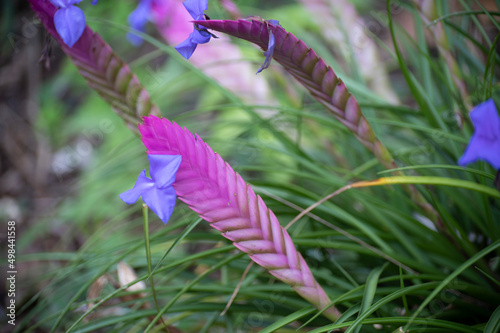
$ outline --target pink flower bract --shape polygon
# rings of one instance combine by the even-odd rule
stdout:
[[[299,294],[319,309],[330,306],[329,298],[315,279],[301,254],[296,250],[293,242],[287,231],[282,227],[273,212],[267,208],[264,202],[236,172],[197,135],[193,136],[189,131],[166,119],[161,119],[154,116],[143,117],[144,123],[139,125],[143,143],[147,148],[148,154],[161,155],[182,155],[182,160],[173,186],[180,200],[184,202],[226,238],[232,241],[235,246],[248,254],[253,261],[265,268],[274,276],[288,284]],[[338,318],[340,314],[333,306],[323,312],[328,318]]]

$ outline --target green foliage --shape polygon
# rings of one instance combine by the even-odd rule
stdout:
[[[283,26],[301,38],[332,66],[358,100],[378,139],[384,143],[408,178],[395,185],[350,189],[323,203],[289,227],[290,234],[317,279],[343,315],[336,323],[329,322],[291,289],[254,264],[245,275],[250,260],[180,202],[166,227],[151,213],[146,235],[143,231],[141,205],[126,206],[117,195],[133,186],[139,172],[148,167],[145,149],[138,138],[96,93],[83,84],[75,69],[66,63],[55,78],[45,83],[37,126],[55,151],[73,152],[77,161],[56,179],[68,189],[59,204],[25,231],[19,243],[24,251],[18,260],[23,263],[38,263],[40,274],[29,279],[37,286],[35,296],[24,301],[16,331],[71,332],[159,332],[164,324],[188,332],[328,332],[337,328],[352,332],[472,332],[497,332],[500,321],[500,200],[492,182],[496,171],[483,162],[462,169],[455,165],[473,131],[468,116],[468,108],[492,96],[499,102],[499,54],[494,50],[499,40],[481,26],[496,26],[491,17],[474,12],[462,1],[461,15],[449,16],[458,9],[445,4],[437,6],[447,43],[429,36],[439,24],[423,20],[414,6],[407,4],[397,10],[367,6],[366,2],[355,1],[368,23],[379,26],[377,31],[364,30],[382,55],[371,63],[360,63],[358,58],[337,53],[340,46],[327,37],[327,27],[313,14],[307,14],[305,2],[281,2],[259,9],[260,1],[235,1],[246,14],[259,13],[267,19],[279,17]],[[147,45],[138,50],[123,45],[124,31],[116,28],[133,7],[129,1],[124,7],[103,2],[91,9],[94,16],[108,20],[91,23],[118,53],[132,57],[131,66],[162,111],[162,115],[198,133],[258,191],[284,227],[306,208],[347,184],[390,176],[366,148],[275,63],[259,76],[264,77],[272,93],[265,104],[247,102],[174,52],[172,47],[145,35]],[[381,67],[392,83],[386,87],[400,102],[379,95],[361,69],[365,66]],[[54,227],[62,229],[63,239],[51,252],[28,253],[29,244],[47,236]],[[439,216],[436,226],[399,184],[412,183]],[[125,283],[117,279],[118,263],[125,261],[137,274]],[[234,43],[247,49],[244,55],[261,62],[240,40]],[[221,315],[235,290],[238,294],[225,315]],[[126,290],[140,280],[146,289]],[[404,24],[411,19],[415,24],[414,35]],[[346,33],[356,24],[339,23]],[[213,12],[224,14],[223,8],[214,5]],[[466,96],[456,82],[464,83]],[[77,150],[84,141],[88,150]]]

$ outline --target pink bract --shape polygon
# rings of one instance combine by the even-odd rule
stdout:
[[[251,187],[217,154],[197,135],[193,136],[188,130],[166,119],[161,119],[154,116],[143,117],[144,123],[139,125],[143,143],[148,148],[148,154],[157,154],[182,155],[182,160],[173,185],[178,197],[229,240],[233,241],[235,246],[248,254],[253,261],[269,270],[272,275],[290,285],[299,294],[319,309],[330,306],[330,300],[313,276],[307,264],[295,247],[288,233],[280,224],[273,212],[268,209],[261,197],[256,195]],[[339,317],[339,313],[334,307],[330,307],[323,313],[333,320]]]

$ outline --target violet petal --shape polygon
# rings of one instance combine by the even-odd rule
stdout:
[[[150,164],[150,174],[157,188],[162,189],[170,186],[174,183],[175,179],[176,173],[181,163],[182,159],[181,155],[157,155],[149,154],[148,157]]]
[[[55,27],[64,42],[71,48],[78,40],[81,36],[86,26],[86,22],[84,13],[81,9],[75,6],[70,6],[66,8],[61,8],[55,13],[54,17],[54,21]]]
[[[132,204],[136,202],[142,195],[146,191],[154,186],[154,182],[146,176],[146,170],[143,170],[140,174],[133,188],[127,191],[120,194],[119,196],[121,200],[128,204]]]
[[[66,8],[72,5],[80,3],[83,0],[50,0],[50,2],[59,8]]]
[[[145,191],[142,196],[144,202],[166,225],[175,207],[176,199],[176,193],[174,189],[170,186],[166,188],[158,188],[155,186]]]
[[[192,18],[196,20],[199,19],[199,16],[202,16],[204,11],[208,9],[208,0],[187,0],[183,2],[183,4],[186,9],[192,17]]]
[[[475,130],[464,153],[457,163],[463,166],[467,164],[472,163],[478,160],[484,160],[491,164],[495,169],[500,170],[500,119],[495,105],[492,99],[489,100],[479,105],[470,113],[470,117],[474,125]]]
[[[210,41],[212,35],[207,31],[205,30],[194,30],[190,35],[191,41],[198,44],[202,44],[206,43]]]
[[[271,29],[269,29],[269,38],[268,47],[266,51],[264,52],[265,58],[265,59],[262,65],[259,69],[256,74],[260,73],[264,69],[268,68],[271,62],[274,51],[275,43],[275,37]]]
[[[130,13],[128,17],[128,22],[131,27],[136,30],[141,31],[145,31],[145,26],[149,18],[151,8],[152,4],[152,0],[141,0],[135,10]],[[132,32],[127,33],[127,38],[131,44],[135,46],[139,46],[142,43],[143,39]]]
[[[175,46],[175,48],[185,59],[189,59],[191,57],[195,50],[198,44],[193,42],[192,43],[191,34],[187,39]]]

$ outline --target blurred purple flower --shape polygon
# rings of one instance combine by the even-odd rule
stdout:
[[[175,180],[176,174],[183,158],[179,155],[156,155],[150,154],[148,157],[150,164],[150,171],[151,179],[146,176],[146,170],[143,170],[139,176],[133,188],[123,193],[118,197],[126,203],[131,204],[135,202],[142,196],[144,203],[150,207],[157,216],[166,224],[172,214],[176,201],[176,193],[172,185]]]
[[[207,30],[207,29],[199,25],[195,24],[193,32],[189,36],[188,38],[176,46],[175,48],[184,58],[189,59],[195,50],[198,44],[202,44],[206,43],[210,41],[211,37],[216,37]],[[205,20],[205,16],[203,12],[208,9],[208,0],[187,0],[182,3],[186,9],[194,20]]]
[[[477,160],[484,160],[491,164],[495,169],[500,170],[500,118],[493,100],[490,99],[477,106],[471,111],[470,116],[474,126],[475,130],[470,140],[469,144],[464,153],[458,162],[459,165],[463,166],[476,161]]]
[[[145,30],[145,26],[150,16],[150,14],[154,0],[140,0],[140,1],[136,9],[129,14],[128,18],[128,22],[130,26],[134,29],[142,32]],[[143,42],[142,38],[131,32],[127,33],[127,38],[131,44],[135,46],[139,46]]]
[[[86,26],[85,16],[82,10],[74,5],[82,1],[83,0],[50,0],[50,2],[59,8],[54,16],[54,22],[56,30],[64,42],[71,48],[78,40],[81,36]]]
[[[258,74],[263,70],[268,68],[271,62],[274,51],[275,43],[275,37],[271,29],[268,28],[269,34],[269,38],[268,47],[266,51],[264,52],[265,58],[265,59],[262,65],[256,73],[257,74]],[[265,22],[269,23],[267,24],[278,25],[279,27],[279,21],[275,20],[269,20]]]

